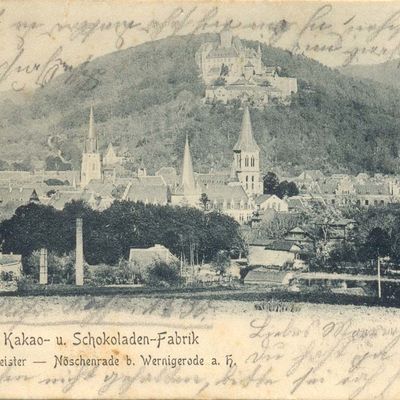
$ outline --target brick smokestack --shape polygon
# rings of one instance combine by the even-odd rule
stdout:
[[[81,218],[77,218],[76,221],[76,262],[75,271],[76,285],[81,286],[83,285],[83,279],[84,275],[83,266],[84,262],[83,249],[83,223]]]
[[[40,251],[40,266],[39,279],[39,283],[42,285],[46,285],[48,282],[48,264],[47,249],[43,248]]]

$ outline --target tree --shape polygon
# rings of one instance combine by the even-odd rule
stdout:
[[[5,171],[10,169],[10,166],[8,162],[3,160],[0,160],[0,171]]]
[[[146,284],[153,286],[174,286],[179,284],[181,280],[179,274],[179,268],[177,264],[168,264],[164,262],[158,262],[151,266],[147,271],[144,277],[143,277]]]
[[[112,190],[112,194],[111,192],[113,198],[118,200],[122,199],[125,190],[125,186],[121,184],[119,185],[118,185]]]
[[[59,256],[53,252],[48,252],[48,282],[52,284],[72,284],[75,280],[75,254],[73,251],[67,255]],[[32,255],[24,259],[23,265],[24,273],[30,276],[35,280],[39,280],[39,268],[40,250],[35,250]]]
[[[290,197],[295,196],[299,194],[299,191],[295,182],[289,182],[285,180],[285,181],[280,182],[277,187],[274,194],[276,194],[279,198]]]
[[[302,217],[299,215],[287,213],[277,213],[273,209],[265,211],[263,218],[258,226],[253,230],[255,235],[259,237],[264,237],[272,239],[278,239],[282,238],[292,229],[299,225],[302,221]]]
[[[32,171],[33,169],[33,167],[31,162],[29,159],[25,159],[25,160],[19,162],[19,161],[12,163],[13,170],[20,171]]]
[[[216,271],[220,276],[223,276],[226,272],[226,271],[230,264],[230,258],[228,252],[223,250],[220,250],[215,256],[213,260],[212,261],[212,265]]]
[[[83,235],[85,258],[89,264],[117,264],[121,258],[127,259],[131,247],[150,247],[157,243],[165,246],[177,257],[183,255],[188,260],[210,262],[220,250],[225,250],[232,255],[244,251],[244,243],[239,231],[239,224],[232,218],[217,212],[205,212],[189,207],[174,207],[153,205],[127,201],[116,201],[108,208],[102,212],[94,210],[82,201],[72,201],[67,203],[62,211],[40,204],[30,204],[19,207],[11,218],[0,223],[0,235],[4,240],[4,250],[28,256],[34,251],[44,247],[60,256],[75,249],[75,230],[76,218],[83,218]]]
[[[50,178],[50,179],[45,180],[46,185],[53,186],[69,185],[69,182],[67,181],[63,181],[59,179]]]
[[[71,170],[73,166],[69,163],[64,162],[59,156],[51,156],[51,155],[46,158],[46,170],[51,171],[62,171]]]
[[[391,250],[391,245],[390,238],[387,232],[380,227],[376,227],[371,230],[368,235],[364,244],[364,254],[367,259],[373,260],[379,257],[384,257],[389,255]]]
[[[266,194],[275,194],[277,188],[279,184],[279,179],[275,173],[273,172],[268,172],[263,178],[263,193]]]
[[[202,205],[204,211],[208,209],[208,204],[210,201],[206,193],[202,193],[200,198],[200,202]]]
[[[223,64],[222,63],[220,74],[221,77],[226,76],[229,74],[229,67],[227,65]]]

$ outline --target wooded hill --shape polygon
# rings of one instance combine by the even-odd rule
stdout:
[[[27,158],[27,148],[35,165],[40,165],[48,155],[55,155],[55,150],[47,145],[49,136],[55,137],[54,142],[60,147],[65,158],[72,160],[74,168],[78,167],[87,127],[90,105],[94,105],[96,124],[101,149],[105,150],[109,142],[132,154],[138,166],[142,159],[149,171],[153,172],[162,166],[180,166],[185,135],[189,134],[196,171],[204,171],[211,167],[228,167],[232,158],[231,150],[239,134],[242,111],[235,107],[213,106],[202,104],[204,89],[195,60],[195,53],[203,41],[210,39],[207,35],[172,37],[103,56],[59,77],[43,88],[36,91],[31,99],[21,106],[10,100],[0,101],[0,129],[1,135],[0,160],[15,161]],[[254,133],[262,151],[263,169],[296,173],[307,168],[319,168],[327,172],[358,171],[392,172],[396,171],[399,148],[400,120],[400,91],[373,82],[353,79],[303,56],[295,56],[286,51],[262,45],[263,62],[269,66],[280,65],[286,75],[298,78],[299,92],[289,107],[274,106],[261,110],[251,110]],[[250,46],[257,47],[257,42],[244,42]]]

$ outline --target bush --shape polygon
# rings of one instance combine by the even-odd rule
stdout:
[[[230,265],[230,258],[228,252],[223,250],[220,250],[216,255],[212,261],[212,263],[213,267],[218,274],[222,276],[225,274],[227,269]]]
[[[31,290],[35,285],[34,279],[30,276],[24,276],[20,278],[19,278],[17,282],[17,285],[18,291],[24,291]]]
[[[70,252],[69,254],[60,256],[52,252],[48,252],[48,284],[75,284],[75,252]],[[23,270],[26,277],[28,277],[34,281],[39,281],[40,257],[40,251],[36,249],[30,256],[23,259]],[[89,272],[86,263],[84,266],[84,276],[88,277]]]
[[[146,271],[146,275],[143,277],[146,284],[153,286],[175,286],[181,284],[181,278],[179,272],[179,268],[178,264],[168,264],[164,262],[157,262],[151,267]]]
[[[1,271],[0,276],[1,281],[9,282],[15,280],[15,277],[13,272],[11,271]]]

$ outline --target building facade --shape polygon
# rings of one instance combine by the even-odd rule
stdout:
[[[259,44],[257,50],[244,46],[239,38],[233,36],[231,29],[227,27],[220,32],[219,40],[203,44],[195,56],[204,82],[207,86],[205,96],[206,101],[219,101],[225,104],[236,99],[254,106],[262,106],[276,102],[290,104],[291,95],[297,92],[297,79],[280,75],[281,67],[268,67],[263,64],[261,48]]]

